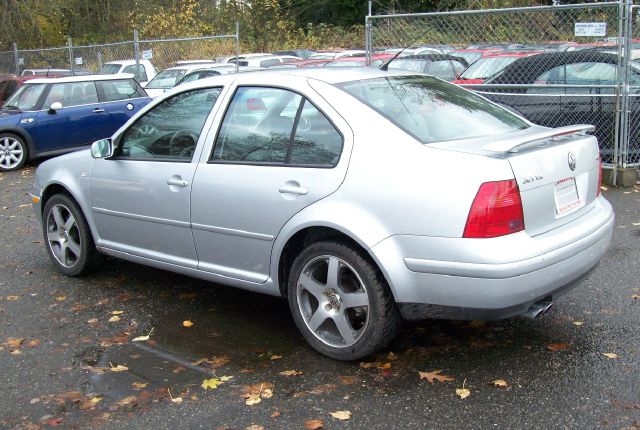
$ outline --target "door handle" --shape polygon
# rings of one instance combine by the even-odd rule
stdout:
[[[167,185],[181,187],[186,187],[188,186],[188,182],[179,178],[171,178],[167,180]]]
[[[104,109],[100,108],[96,108],[91,112],[96,113],[101,113],[105,111]]]
[[[304,195],[308,194],[308,189],[300,186],[297,182],[292,181],[288,181],[288,182],[284,184],[280,187],[278,191],[283,194],[289,194]]]

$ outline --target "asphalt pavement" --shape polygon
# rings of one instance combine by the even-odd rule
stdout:
[[[209,283],[111,258],[96,272],[83,278],[67,278],[57,273],[46,255],[41,232],[27,194],[33,179],[35,164],[23,170],[0,175],[0,428],[111,428],[300,429],[309,428],[346,429],[640,429],[640,187],[603,191],[615,207],[617,220],[611,249],[587,282],[558,300],[549,313],[536,320],[517,319],[495,322],[429,321],[407,324],[390,348],[361,362],[347,363],[327,359],[310,349],[296,329],[284,300]],[[148,335],[148,340],[133,340]]]

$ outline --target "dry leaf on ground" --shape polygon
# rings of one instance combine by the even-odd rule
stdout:
[[[133,341],[131,342],[148,341],[151,335],[154,330],[153,326],[146,336],[139,336],[131,340]]]
[[[119,316],[115,315],[110,318],[109,318],[108,322],[116,322],[120,321],[121,318]]]
[[[285,371],[279,372],[280,375],[285,376],[295,376],[300,375],[304,372],[300,371],[294,370],[287,370]]]
[[[615,353],[603,353],[603,355],[610,359],[617,359],[618,357],[619,356]]]
[[[206,379],[202,381],[201,387],[204,389],[215,389],[223,382],[219,379],[214,377],[215,378]]]
[[[194,324],[193,322],[189,320],[184,320],[182,324],[183,326],[188,328],[193,326]]]
[[[555,351],[566,350],[569,348],[569,344],[565,343],[551,343],[546,346],[546,349],[550,351]]]
[[[305,429],[309,430],[313,430],[322,429],[324,424],[322,420],[318,419],[314,419],[312,420],[308,420],[304,422]]]
[[[391,363],[387,362],[385,363],[378,361],[374,362],[361,362],[359,366],[366,369],[369,368],[375,368],[383,370],[388,369],[392,367]]]
[[[244,430],[264,430],[264,426],[254,424],[249,426]]]
[[[266,382],[254,384],[245,387],[242,394],[242,397],[245,398],[245,404],[250,406],[261,402],[262,399],[267,399],[273,397],[273,391],[274,385]]]
[[[443,370],[435,370],[431,372],[418,372],[420,379],[426,379],[431,385],[436,380],[442,383],[449,381],[454,381],[455,378],[446,375],[442,375],[439,373]]]
[[[120,315],[124,313],[124,311],[120,310],[115,310],[117,311],[112,311],[111,314],[114,315]]]
[[[495,386],[500,388],[504,388],[508,387],[508,383],[504,380],[500,379],[499,379],[492,381],[492,383],[491,384]]]
[[[269,358],[272,360],[277,360],[282,358],[282,356],[278,355],[273,355]]]
[[[118,372],[127,371],[128,369],[129,368],[123,365],[118,365],[114,366],[114,365],[110,363],[110,370],[113,372]]]
[[[462,399],[464,399],[467,397],[471,394],[470,390],[469,390],[465,388],[459,388],[455,390],[456,394]]]
[[[348,420],[350,419],[352,415],[350,411],[335,411],[337,412],[333,412],[329,413],[331,416],[337,419],[342,420]]]

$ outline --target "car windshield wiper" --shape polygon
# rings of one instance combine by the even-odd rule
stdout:
[[[10,110],[21,111],[21,110],[18,106],[12,105],[5,105],[1,108],[4,110]]]

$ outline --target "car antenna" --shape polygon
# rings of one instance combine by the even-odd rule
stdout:
[[[412,40],[410,44],[404,47],[399,51],[390,59],[384,63],[379,67],[379,69],[384,71],[388,71],[388,67],[390,63],[394,60],[403,52],[410,47],[418,40],[424,36],[429,30],[431,28],[427,27],[424,32],[422,32],[419,36]]]

